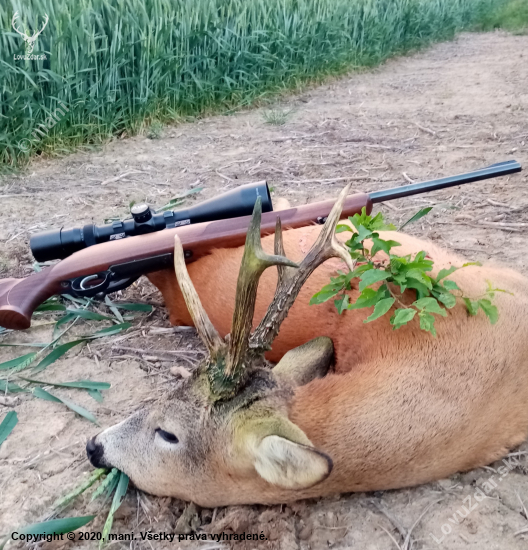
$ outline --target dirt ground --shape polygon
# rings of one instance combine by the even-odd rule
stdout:
[[[528,36],[493,34],[468,34],[415,55],[392,60],[375,70],[354,74],[279,102],[271,108],[289,113],[283,126],[267,124],[265,108],[209,118],[164,129],[160,139],[140,137],[115,141],[100,149],[82,152],[61,159],[36,160],[26,173],[0,179],[0,273],[2,277],[27,275],[33,270],[28,244],[30,233],[62,225],[77,225],[125,215],[132,199],[162,205],[179,193],[196,186],[204,189],[190,204],[243,183],[267,179],[275,194],[298,204],[334,197],[347,180],[359,191],[371,191],[471,170],[514,157],[527,166],[522,174],[393,202],[380,208],[395,224],[426,204],[435,207],[431,214],[411,229],[474,260],[497,260],[528,274],[528,241],[523,235],[528,224]],[[208,532],[264,532],[268,541],[234,544],[238,548],[289,549],[350,548],[366,550],[405,549],[520,549],[528,547],[528,523],[521,500],[528,506],[528,444],[524,444],[514,457],[520,462],[459,526],[452,517],[493,474],[497,464],[416,488],[367,494],[352,494],[276,507],[252,506],[200,511],[197,523]],[[84,378],[113,383],[101,405],[79,390],[55,390],[94,412],[105,427],[131,413],[141,402],[161,395],[175,379],[168,369],[175,365],[188,367],[198,359],[200,348],[193,331],[171,329],[158,292],[145,279],[121,297],[156,305],[154,313],[139,315],[129,333],[97,341],[50,365],[41,378],[59,382]],[[86,439],[100,430],[61,405],[24,395],[15,399],[19,422],[0,450],[0,534],[45,517],[55,499],[74,487],[92,471],[83,451]],[[173,531],[184,504],[130,490],[113,532]],[[32,330],[0,334],[0,343],[50,342],[52,315],[36,317]],[[112,543],[112,547],[137,549],[192,548],[210,549],[228,547],[214,542],[142,542]],[[0,363],[32,350],[4,346],[0,352]],[[67,542],[46,544],[43,548],[93,548],[96,543]],[[83,515],[98,508],[82,500],[67,515]],[[85,322],[71,333],[84,334],[96,328]],[[101,530],[104,513],[87,530]],[[0,418],[11,408],[0,404]]]

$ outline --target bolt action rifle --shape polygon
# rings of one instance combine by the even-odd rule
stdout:
[[[66,258],[56,264],[24,278],[11,278],[0,280],[0,326],[10,329],[19,330],[30,328],[33,311],[47,299],[56,294],[67,294],[78,297],[100,297],[127,287],[144,274],[172,267],[173,259],[174,235],[177,233],[183,245],[186,261],[192,262],[209,253],[212,249],[237,247],[244,244],[253,206],[258,196],[262,196],[264,205],[261,224],[261,235],[273,233],[278,213],[272,211],[271,200],[265,182],[242,187],[252,189],[249,198],[243,198],[240,189],[202,204],[207,206],[207,215],[199,206],[183,211],[152,215],[143,205],[132,212],[133,219],[106,226],[78,229],[56,230],[32,237],[32,249],[37,259]],[[347,217],[360,212],[364,207],[369,214],[374,204],[394,199],[519,172],[522,166],[514,160],[496,164],[470,173],[368,193],[360,193],[348,196],[343,207],[342,216]],[[280,216],[283,228],[296,228],[316,223],[323,225],[335,201],[331,199],[280,211]],[[215,200],[224,206],[215,210]]]

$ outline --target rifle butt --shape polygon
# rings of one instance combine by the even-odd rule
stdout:
[[[12,278],[0,280],[0,326],[10,329],[17,330],[23,330],[29,328],[31,324],[31,318],[34,311],[40,304],[60,290],[53,284],[50,284],[48,270],[46,270],[35,274],[23,279]]]

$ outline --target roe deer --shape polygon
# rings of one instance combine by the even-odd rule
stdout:
[[[294,260],[302,258],[311,243],[315,242],[296,270],[285,257],[280,228],[275,233],[274,257],[261,249],[257,206],[244,250],[220,250],[188,267],[191,277],[185,268],[181,243],[175,242],[175,268],[178,284],[162,272],[151,279],[162,288],[172,319],[194,324],[209,353],[208,359],[161,404],[141,411],[94,437],[86,446],[93,465],[121,468],[139,488],[158,495],[178,497],[208,507],[231,504],[276,503],[342,492],[388,489],[420,484],[494,461],[525,439],[528,431],[528,280],[514,271],[497,267],[468,267],[449,276],[469,295],[482,295],[488,279],[515,295],[501,294],[495,298],[501,318],[493,327],[483,314],[470,318],[461,304],[437,320],[437,339],[411,323],[393,332],[386,316],[364,325],[365,314],[355,310],[338,315],[332,303],[308,307],[309,298],[324,285],[335,268],[329,261],[314,273],[316,267],[334,255],[350,265],[350,256],[334,233],[347,189],[343,191],[325,225],[284,232],[287,248]],[[431,244],[398,233],[399,254],[426,250],[435,263],[435,270],[464,263],[462,259]],[[262,357],[282,327],[270,357],[284,356],[272,370]],[[332,339],[336,352],[336,371],[326,374],[332,361]],[[274,297],[271,290],[277,278],[268,266],[278,265],[278,282]],[[241,264],[234,298],[232,273]],[[211,316],[204,309],[191,280],[196,284]],[[254,311],[262,320],[251,334]],[[221,338],[228,331],[227,318],[233,313],[231,335]],[[263,239],[264,249],[272,247],[269,237]],[[183,299],[189,309],[189,319],[183,312]],[[359,291],[350,291],[353,302]],[[262,274],[259,296],[256,288]],[[271,302],[265,313],[263,304]]]

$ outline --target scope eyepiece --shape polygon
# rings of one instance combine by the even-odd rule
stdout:
[[[131,218],[99,226],[88,224],[81,228],[65,228],[50,230],[32,235],[30,239],[30,247],[35,259],[40,262],[66,258],[75,252],[96,244],[185,225],[251,215],[258,196],[262,198],[262,212],[269,212],[273,210],[269,188],[265,181],[255,183],[243,185],[219,196],[208,200],[186,209],[156,213],[146,204],[138,204],[131,207]]]

